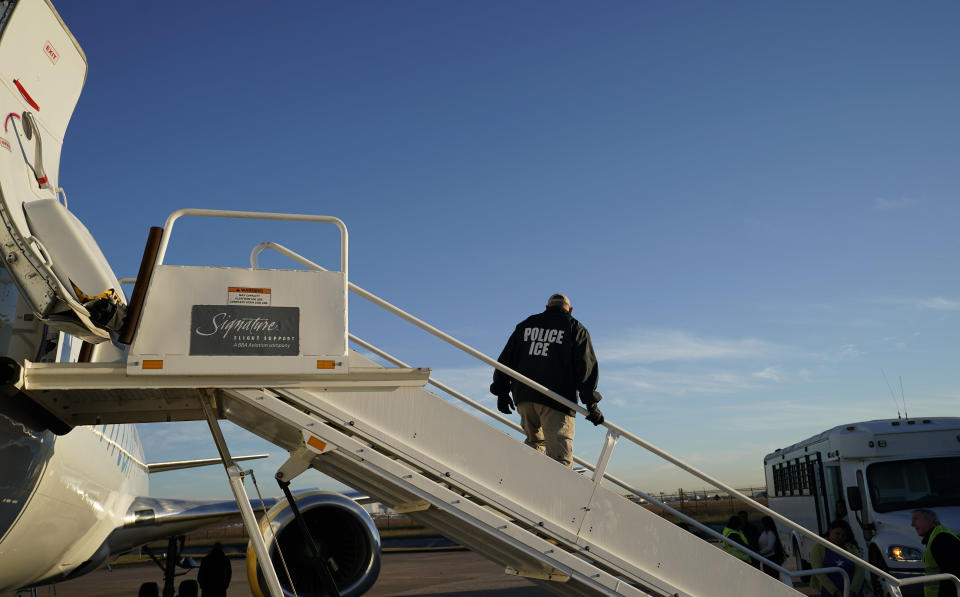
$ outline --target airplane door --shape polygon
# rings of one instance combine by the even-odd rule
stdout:
[[[85,55],[48,0],[19,0],[1,3],[0,14],[0,165],[0,256],[23,300],[28,301],[32,312],[49,326],[97,344],[110,338],[107,330],[119,327],[97,320],[89,301],[107,293],[119,303],[125,303],[116,278],[89,232],[60,200],[59,169],[63,137],[85,81],[87,67]]]

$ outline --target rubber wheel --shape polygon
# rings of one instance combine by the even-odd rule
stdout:
[[[186,579],[180,583],[177,597],[198,597],[199,593],[199,587],[197,581],[192,579]]]
[[[159,597],[160,595],[159,587],[158,583],[154,582],[146,582],[141,585],[138,593],[138,597]]]

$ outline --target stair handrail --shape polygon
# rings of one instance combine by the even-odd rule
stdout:
[[[736,542],[697,520],[636,488],[632,487],[608,472],[603,472],[603,478],[640,497],[677,517],[719,541],[735,547],[790,578],[808,576],[815,574],[840,572],[843,582],[843,596],[848,597],[850,589],[849,575],[840,567],[819,568],[814,570],[790,570]],[[428,383],[514,430],[523,434],[522,427],[493,410],[482,405],[431,376]],[[351,342],[399,367],[410,368],[409,364],[352,334],[348,334]],[[591,463],[575,455],[574,461],[592,471],[597,468]]]
[[[348,280],[348,233],[345,223],[338,218],[324,215],[242,211],[189,208],[185,208],[174,211],[170,214],[165,222],[155,265],[162,266],[172,232],[173,225],[181,216],[215,217],[219,218],[294,221],[329,223],[336,225],[340,232],[340,271]]]
[[[853,554],[833,544],[826,539],[729,486],[609,421],[605,420],[601,424],[611,432],[626,439],[723,491],[735,498],[830,550],[840,553],[849,560],[894,585],[901,586],[901,581],[889,573]],[[585,416],[588,411],[539,383],[502,364],[485,354],[379,297],[348,281],[348,290],[362,297],[502,372],[549,397],[555,401]],[[251,251],[250,264],[252,268],[258,267],[258,255],[267,249],[271,249],[311,269],[319,271],[327,271],[322,266],[278,243],[266,241],[255,246]],[[742,549],[741,545],[724,538],[724,542]]]
[[[957,589],[957,594],[960,594],[960,578],[952,574],[946,573],[937,573],[939,574],[926,575],[907,578],[902,580],[901,584],[902,586],[938,581],[949,580],[953,582]]]
[[[716,540],[738,548],[768,565],[789,576],[807,576],[810,571],[791,571],[748,549],[697,520],[615,477],[612,473],[604,472],[603,478],[640,497],[708,534]],[[486,407],[468,397],[431,376],[428,383],[514,430],[523,434],[522,427],[493,410]],[[375,354],[396,366],[407,368],[411,365],[350,333],[349,339],[357,345]],[[592,471],[597,470],[593,464],[575,455],[574,461]]]

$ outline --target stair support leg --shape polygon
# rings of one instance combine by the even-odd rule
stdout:
[[[232,459],[218,422],[211,405],[214,394],[211,390],[200,402],[210,430],[226,470],[230,486],[233,493],[250,540],[258,559],[258,563],[269,590],[271,597],[283,597],[283,592],[277,575],[263,539],[243,483],[243,473],[240,468]]]

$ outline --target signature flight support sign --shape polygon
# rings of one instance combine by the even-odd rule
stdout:
[[[267,356],[298,356],[300,351],[300,339],[299,335],[300,307],[259,306],[230,304],[226,305],[193,305],[191,313],[190,355]]]

